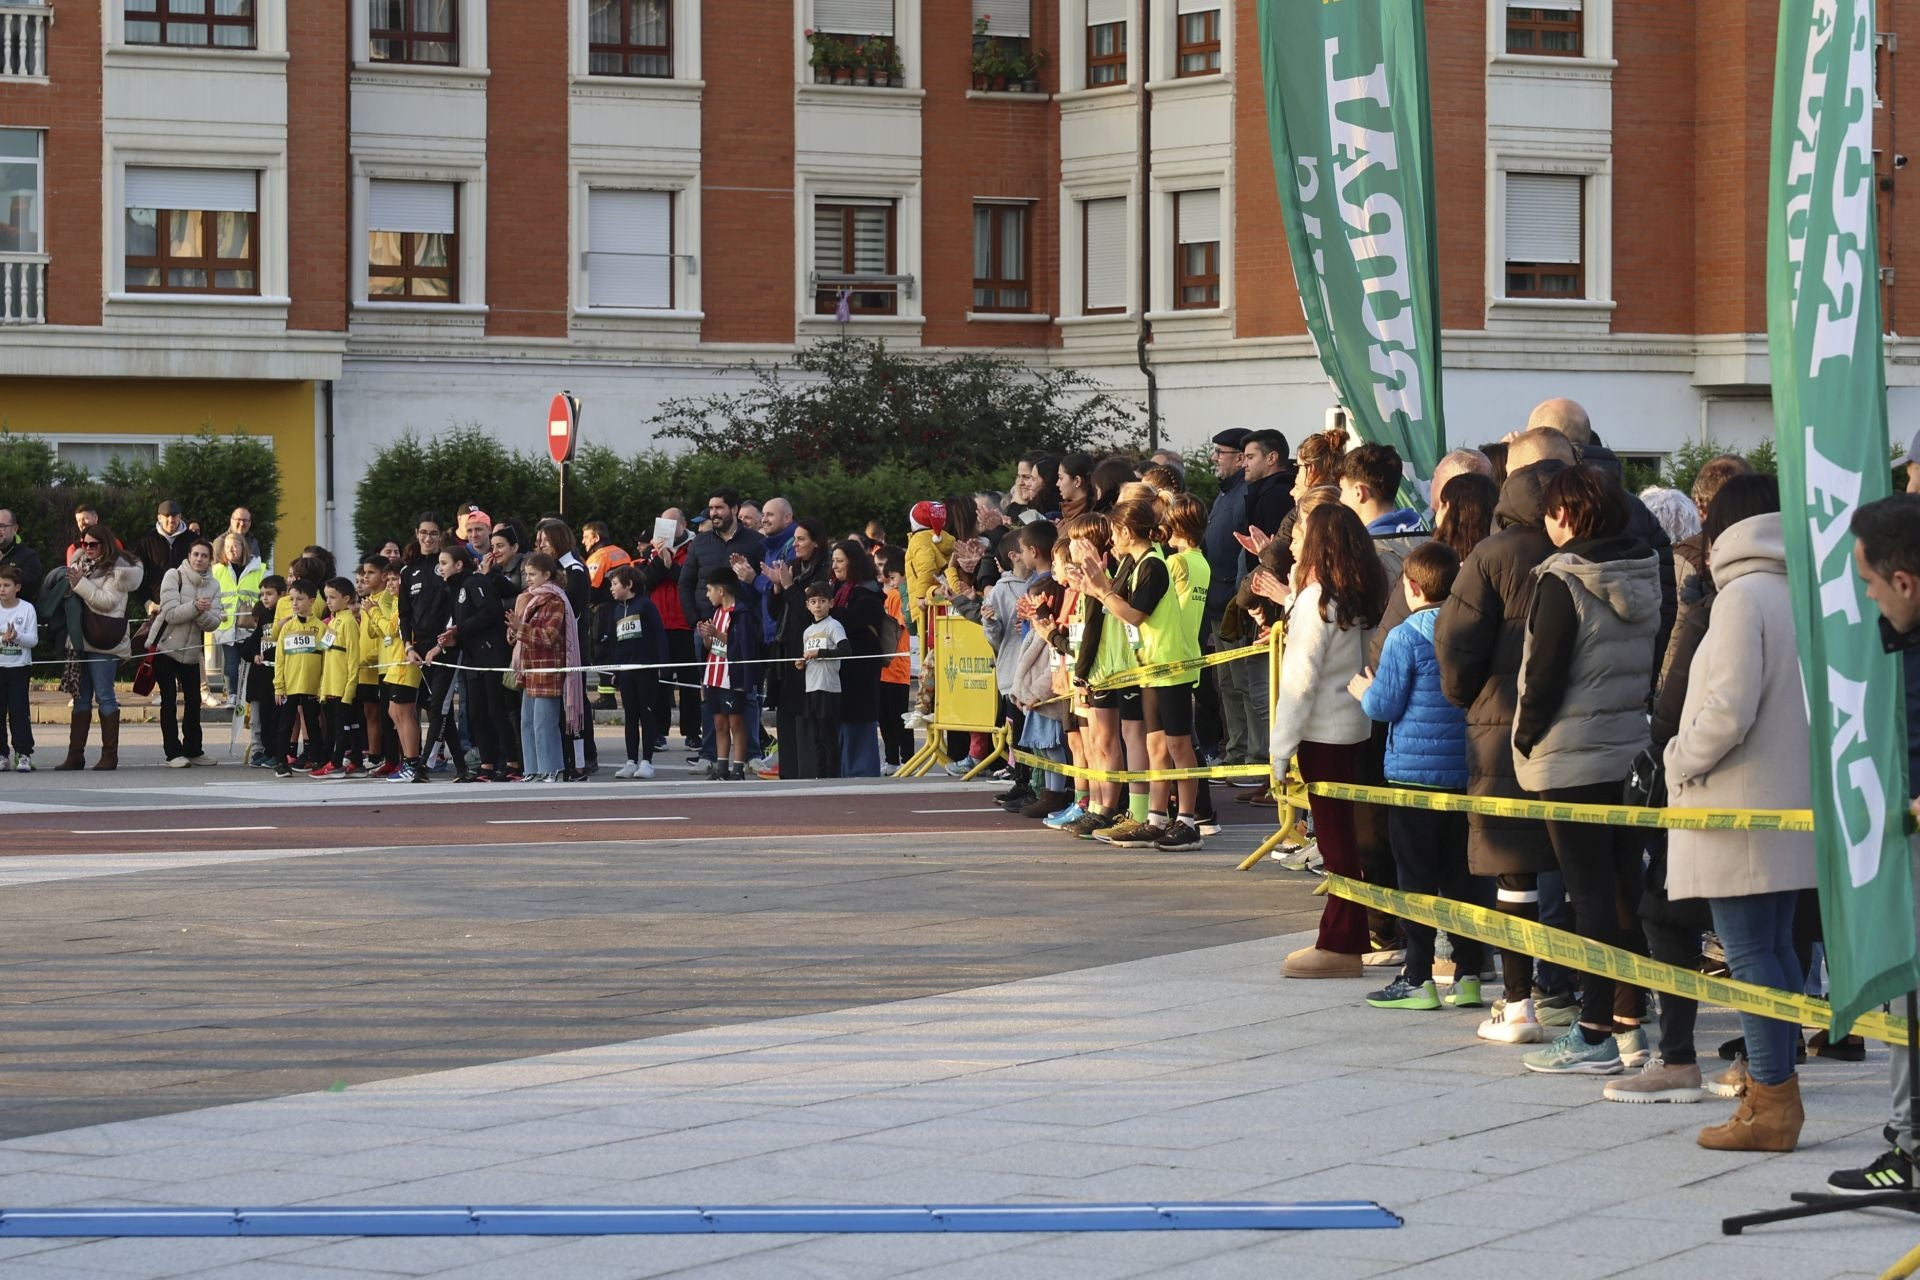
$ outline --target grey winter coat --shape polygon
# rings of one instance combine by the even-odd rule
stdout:
[[[1665,751],[1670,805],[1691,808],[1811,808],[1810,733],[1794,631],[1780,514],[1754,516],[1729,527],[1712,546],[1712,572],[1717,591],[1707,631],[1693,658],[1679,731]],[[1669,834],[1668,894],[1674,898],[1744,896],[1813,888],[1817,882],[1814,839],[1810,833],[1676,830]]]
[[[1653,673],[1662,599],[1658,557],[1642,543],[1623,538],[1576,542],[1541,563],[1534,571],[1540,582],[1529,618],[1519,680],[1514,742],[1516,776],[1523,787],[1536,792],[1621,782],[1651,739],[1645,699]],[[1551,615],[1560,612],[1557,629]]]
[[[1543,489],[1548,478],[1564,464],[1549,459],[1509,475],[1494,517],[1497,531],[1470,552],[1439,615],[1434,640],[1444,694],[1454,705],[1468,709],[1469,795],[1530,799],[1515,778],[1511,738],[1526,625],[1535,590],[1534,568],[1556,550],[1544,531]],[[1481,875],[1540,873],[1558,868],[1544,825],[1537,821],[1470,815],[1469,862],[1472,872]]]
[[[150,641],[155,650],[177,663],[201,666],[206,633],[217,630],[223,618],[219,591],[210,574],[197,574],[184,563],[164,573]],[[201,596],[211,600],[210,608],[203,613],[195,603]]]

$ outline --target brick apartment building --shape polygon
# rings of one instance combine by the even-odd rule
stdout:
[[[999,348],[1083,368],[1131,394],[1142,394],[1141,329],[1168,439],[1191,446],[1226,422],[1310,431],[1331,405],[1294,292],[1272,173],[1252,0],[0,0],[0,426],[49,436],[67,458],[91,465],[214,425],[271,437],[284,462],[288,540],[346,542],[353,485],[372,452],[397,432],[473,422],[536,449],[547,396],[565,386],[584,398],[588,438],[638,448],[661,399],[726,386],[734,368],[837,332],[843,291],[850,331],[932,350]],[[1659,454],[1692,437],[1752,441],[1770,433],[1763,249],[1776,5],[1767,0],[1435,1],[1428,4],[1449,434],[1457,443],[1495,437],[1546,394],[1575,394],[1621,452]],[[1902,304],[1906,263],[1920,261],[1920,202],[1902,200],[1896,104],[1920,95],[1898,47],[1920,0],[1879,0],[1879,173],[1888,332],[1920,327],[1920,302]],[[1896,435],[1920,422],[1920,342],[1893,335],[1888,346]]]

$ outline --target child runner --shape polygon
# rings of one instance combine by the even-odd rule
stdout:
[[[377,621],[385,586],[386,560],[378,555],[364,557],[356,570],[355,583],[357,601],[355,613],[360,629],[355,695],[365,729],[367,777],[390,777],[398,765],[387,758],[392,742],[380,693],[382,656]]]
[[[663,620],[653,599],[643,591],[639,570],[627,563],[612,568],[606,575],[611,602],[606,608],[607,633],[624,720],[627,759],[615,778],[652,779],[655,743],[664,737],[665,725],[656,719],[659,670],[670,658]]]
[[[417,705],[423,673],[403,640],[401,614],[406,605],[402,596],[403,561],[391,558],[383,574],[384,589],[371,627],[377,639],[381,674],[381,698],[397,739],[398,766],[383,774],[390,782],[407,783],[426,773]]]
[[[253,625],[250,633],[242,636],[236,646],[244,678],[244,698],[251,714],[250,765],[272,769],[275,763],[268,749],[275,739],[274,723],[278,712],[274,695],[275,649],[273,621],[279,601],[286,589],[286,580],[277,574],[262,577],[258,587],[258,598],[251,608]]]
[[[747,745],[745,723],[747,679],[751,660],[758,657],[758,617],[738,605],[740,581],[731,565],[721,565],[710,572],[705,583],[706,599],[715,612],[698,626],[697,631],[706,642],[708,654],[702,677],[705,700],[712,710],[715,735],[715,761],[707,773],[707,780],[744,780]]]
[[[37,615],[34,607],[19,600],[24,578],[17,564],[0,564],[0,688],[4,688],[5,721],[0,721],[0,769],[11,769],[24,773],[33,771],[32,756],[35,748],[28,699],[31,652],[38,641]]]
[[[268,747],[277,777],[290,777],[294,770],[288,759],[290,730],[295,723],[318,725],[318,698],[324,674],[324,658],[320,642],[326,627],[314,613],[317,585],[303,578],[291,584],[287,593],[288,611],[276,628],[277,659],[274,671],[275,739]]]
[[[362,728],[358,698],[360,620],[356,613],[357,597],[352,583],[343,577],[327,581],[322,591],[330,615],[322,636],[323,672],[320,696],[324,758],[310,776],[323,779],[344,779],[364,771]]]
[[[906,723],[911,682],[910,629],[907,623],[904,549],[882,543],[873,553],[885,590],[885,611],[895,630],[895,657],[882,665],[879,689],[879,725],[885,756],[881,771],[883,775],[890,776],[915,753],[913,729]]]
[[[805,670],[806,711],[802,721],[803,731],[811,735],[821,777],[838,776],[840,724],[841,659],[852,651],[844,626],[831,616],[836,588],[829,582],[815,581],[806,588],[805,604],[814,622],[805,629],[802,639],[803,656],[795,662]]]

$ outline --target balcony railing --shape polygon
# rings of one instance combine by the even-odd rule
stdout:
[[[44,5],[13,0],[0,0],[0,80],[47,77],[47,32],[52,20],[52,10]]]
[[[49,258],[45,255],[0,253],[0,325],[46,324],[46,280]]]

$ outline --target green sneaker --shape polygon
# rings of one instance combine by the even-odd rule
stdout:
[[[1063,832],[1084,839],[1092,839],[1094,831],[1103,830],[1115,824],[1115,815],[1087,812],[1080,817],[1060,828]]]
[[[1589,1074],[1614,1075],[1623,1072],[1619,1049],[1611,1033],[1595,1046],[1587,1044],[1577,1023],[1545,1048],[1523,1055],[1522,1062],[1527,1069],[1544,1074]]]
[[[1476,976],[1458,977],[1444,999],[1444,1003],[1454,1008],[1475,1008],[1483,1006],[1481,980]]]
[[[1436,985],[1431,979],[1417,986],[1410,983],[1403,977],[1396,977],[1388,986],[1367,996],[1366,1003],[1375,1008],[1426,1010],[1438,1010],[1441,1006]]]

